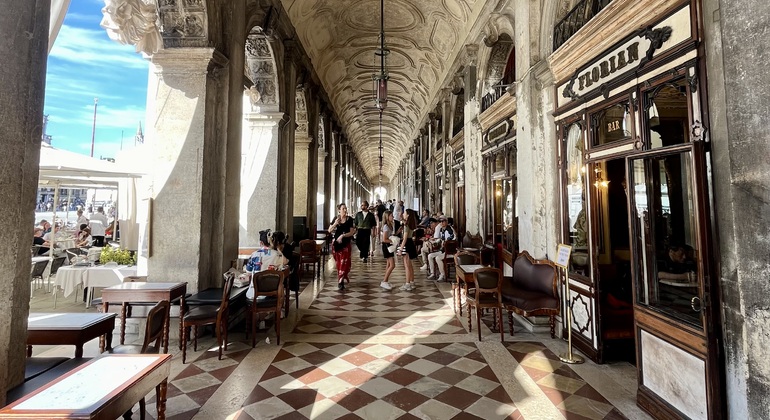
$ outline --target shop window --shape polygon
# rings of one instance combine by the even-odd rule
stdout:
[[[592,115],[593,129],[593,146],[600,146],[623,140],[627,140],[631,138],[632,116],[628,101],[623,101],[598,112]]]
[[[646,93],[646,113],[648,136],[650,147],[655,148],[665,147],[685,143],[688,139],[689,116],[688,111],[688,88],[685,80],[681,79],[676,81],[662,85],[653,90]]]
[[[583,130],[579,124],[573,124],[567,128],[566,151],[565,155],[566,161],[566,202],[568,218],[567,224],[568,232],[566,242],[573,247],[572,256],[569,269],[571,273],[589,277],[588,228],[586,209],[586,172],[584,161],[584,153]]]

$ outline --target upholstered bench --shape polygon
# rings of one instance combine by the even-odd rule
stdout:
[[[504,278],[502,289],[502,302],[508,312],[509,326],[511,335],[513,335],[513,312],[525,316],[548,315],[549,319],[551,338],[555,337],[555,315],[559,314],[560,306],[557,281],[558,277],[557,267],[549,260],[534,260],[527,251],[522,251],[514,261],[513,276]]]

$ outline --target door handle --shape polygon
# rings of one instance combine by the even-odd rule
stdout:
[[[704,311],[705,307],[702,304],[702,300],[698,297],[696,296],[691,299],[691,307],[694,312],[700,312]]]

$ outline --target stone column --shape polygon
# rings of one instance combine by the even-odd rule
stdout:
[[[452,176],[446,179],[453,179],[454,173],[454,169],[450,167],[451,160],[447,156],[447,151],[452,152],[450,144],[451,138],[451,122],[450,107],[451,90],[447,88],[442,88],[441,111],[441,119],[442,131],[440,135],[443,141],[444,148],[444,166],[445,176]],[[442,205],[442,210],[446,214],[456,217],[459,211],[454,206],[454,199],[456,192],[455,181],[449,183],[450,187],[448,193],[444,195],[444,199]]]
[[[314,214],[316,215],[315,220],[315,226],[317,231],[323,230],[324,222],[326,218],[325,210],[328,206],[329,197],[326,193],[326,188],[328,183],[328,178],[326,177],[328,152],[327,152],[325,123],[328,121],[328,117],[322,112],[319,116],[318,142],[317,153],[317,197],[318,197]]]
[[[0,353],[0,383],[3,387],[0,396],[0,406],[5,405],[5,391],[21,383],[24,379],[26,350],[25,341],[30,293],[30,248],[32,227],[36,221],[34,212],[38,183],[38,166],[42,133],[44,96],[47,56],[50,0],[11,0],[0,14],[0,52],[6,61],[0,68],[0,75],[3,82],[0,86],[0,145],[2,168],[0,191],[3,197],[13,197],[4,203],[5,215],[0,222],[0,240],[4,247],[4,252],[0,253],[0,271],[3,277],[4,292],[0,301],[0,313],[4,320],[0,329],[0,346],[4,351]]]
[[[240,246],[255,246],[259,244],[259,231],[268,228],[275,230],[278,214],[278,207],[269,202],[278,194],[279,163],[278,158],[279,128],[284,117],[282,112],[247,112],[244,116],[246,123],[243,128],[243,154],[244,164],[241,170],[240,233]]]
[[[770,136],[767,129],[767,111],[770,107],[770,80],[766,67],[770,58],[765,35],[769,29],[770,3],[762,0],[703,0],[703,22],[705,30],[705,55],[709,112],[706,135],[711,146],[715,203],[714,213],[717,223],[721,272],[713,273],[720,276],[722,303],[722,324],[726,390],[728,418],[770,418],[770,405],[766,402],[770,391],[770,365],[767,360],[770,331],[770,308],[766,302],[770,287],[767,280],[770,275],[770,238],[767,233],[770,222],[770,169],[766,161],[770,153]]]
[[[307,102],[309,96],[306,88],[302,87],[298,87],[296,97],[297,106],[296,111],[297,127],[295,133],[293,176],[294,180],[293,197],[294,195],[293,210],[293,217],[307,217],[308,176],[309,160],[308,155],[309,149],[313,140],[309,135],[309,130]]]
[[[483,169],[481,152],[482,144],[482,136],[481,127],[477,117],[480,112],[480,101],[476,94],[476,87],[477,79],[476,70],[478,54],[478,45],[472,44],[465,47],[466,61],[464,80],[464,128],[465,172],[466,220],[466,230],[473,234],[480,233],[484,237],[484,188]]]
[[[206,289],[221,276],[222,260],[225,177],[224,171],[227,122],[228,61],[220,52],[212,48],[168,48],[152,56],[148,92],[147,120],[150,133],[154,173],[152,175],[152,193],[153,199],[150,230],[148,272],[150,281],[166,281],[171,278],[184,279],[188,282],[188,292]]]
[[[334,196],[333,198],[334,186],[334,167],[335,165],[333,151],[334,149],[331,118],[328,114],[323,118],[324,136],[324,150],[323,154],[324,158],[323,190],[324,202],[322,208],[319,212],[319,229],[325,229],[330,222],[333,216]]]
[[[245,43],[246,20],[245,4],[238,2],[233,2],[233,17],[230,41],[229,92],[227,115],[227,130],[225,162],[225,194],[223,223],[224,227],[222,253],[222,272],[226,271],[237,257],[240,238],[239,218],[241,178],[241,147],[243,139],[242,119],[244,102],[248,104],[243,97],[245,54],[244,55]]]
[[[308,105],[308,120],[310,137],[313,140],[308,150],[308,164],[306,176],[307,182],[306,208],[308,237],[311,239],[315,238],[314,232],[318,216],[317,207],[319,187],[319,168],[323,169],[323,165],[319,165],[319,138],[320,132],[319,128],[320,102],[317,93],[317,88],[313,93],[311,101]]]
[[[296,113],[297,68],[294,41],[285,41],[282,54],[278,54],[282,63],[282,80],[279,73],[279,78],[281,86],[280,108],[287,117],[280,129],[278,156],[279,162],[278,194],[276,198],[278,209],[276,224],[276,229],[285,232],[291,232],[293,225],[294,197],[294,169],[295,165],[294,156],[295,149]]]

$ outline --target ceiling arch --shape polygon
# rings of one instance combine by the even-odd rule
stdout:
[[[419,133],[420,126],[435,104],[437,95],[466,39],[485,8],[487,2],[475,0],[385,0],[384,22],[386,47],[391,51],[386,65],[390,75],[388,108],[383,112],[382,131],[384,152],[383,167],[383,179],[392,179],[398,169],[400,162]],[[377,183],[379,176],[379,111],[374,107],[372,75],[380,68],[373,53],[377,47],[380,28],[380,0],[282,0],[283,5],[307,54],[329,97],[354,151],[359,158],[369,180]]]

